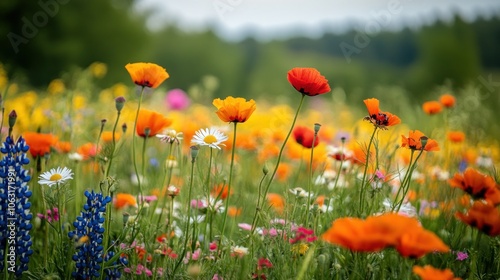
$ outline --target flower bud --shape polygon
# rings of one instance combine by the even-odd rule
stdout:
[[[124,105],[124,104],[126,101],[124,97],[122,96],[120,96],[115,99],[115,106],[117,111],[119,112],[123,109]]]

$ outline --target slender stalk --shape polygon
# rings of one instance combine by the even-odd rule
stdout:
[[[133,130],[132,133],[133,134],[132,139],[132,150],[133,162],[134,170],[136,175],[139,191],[140,198],[141,197],[143,197],[143,193],[142,188],[140,177],[137,165],[136,150],[135,152],[136,146],[136,131],[138,118],[144,93],[144,87],[145,89],[144,85],[141,89],[140,96],[136,113]],[[138,212],[140,212],[142,209],[143,204],[141,202],[140,204],[140,208]]]
[[[363,212],[364,205],[364,201],[365,187],[367,174],[369,162],[371,146],[372,146],[375,135],[378,127],[376,125],[371,136],[367,149],[366,157],[365,162],[365,166],[363,176],[361,183],[360,195],[359,200],[359,208],[360,206],[359,216],[362,216]]]
[[[188,200],[187,217],[186,226],[184,231],[185,237],[184,243],[182,249],[183,247],[183,251],[182,253],[179,257],[179,259],[176,264],[172,273],[173,278],[174,277],[176,271],[181,263],[182,262],[187,250],[187,245],[189,237],[189,230],[191,211],[191,200],[193,183],[194,173],[194,167],[195,159],[193,156],[191,163],[192,163],[191,170],[190,179],[190,183],[188,193]]]
[[[308,226],[309,222],[309,208],[311,204],[311,189],[313,173],[313,164],[314,148],[317,136],[317,133],[314,133],[310,156],[309,167],[308,185],[307,190],[308,194],[307,203],[307,208],[305,212],[306,214],[306,221],[305,225]]]
[[[396,211],[397,212],[399,211],[409,190],[412,176],[414,170],[416,169],[417,163],[422,154],[424,150],[422,149],[417,156],[417,157],[414,162],[410,167],[408,176],[406,176],[406,182],[402,182],[404,183],[404,187],[402,196],[398,204]],[[413,150],[412,153],[413,155]]]
[[[234,158],[236,146],[237,123],[238,122],[233,122],[234,126],[233,133],[233,139],[231,157],[230,168],[229,172],[228,187],[228,196],[227,196],[225,205],[223,222],[222,229],[222,236],[224,235],[225,231],[225,227],[227,218],[227,214],[228,210],[231,191],[232,183],[232,178],[234,163]]]
[[[305,98],[306,94],[302,94],[302,96],[298,107],[293,120],[289,131],[280,149],[276,163],[270,178],[264,190],[263,197],[261,204],[263,204],[272,182],[278,169],[284,149],[289,138],[292,132],[294,127]],[[260,204],[257,208],[258,208],[262,207],[261,206]]]

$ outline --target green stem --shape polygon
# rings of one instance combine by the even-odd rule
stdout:
[[[403,193],[401,198],[398,203],[396,210],[398,213],[400,209],[409,190],[411,181],[412,175],[415,169],[416,169],[417,163],[422,154],[424,150],[422,149],[413,163],[411,164],[403,182],[403,183],[398,191],[398,195],[402,187],[403,189]],[[412,150],[411,157],[413,157],[414,150]]]
[[[194,173],[194,168],[195,158],[192,158],[191,174],[190,175],[190,183],[188,193],[188,200],[187,217],[186,226],[184,231],[185,237],[182,254],[179,257],[179,259],[176,264],[172,273],[173,278],[174,277],[176,271],[181,263],[182,262],[187,250],[187,244],[189,237],[189,229],[191,213],[191,200],[193,183]]]
[[[363,214],[364,202],[365,187],[367,174],[370,156],[370,152],[376,132],[378,127],[376,125],[370,139],[367,149],[365,161],[365,166],[363,176],[361,183],[360,195],[359,200],[359,205],[360,209],[359,214],[360,218]]]
[[[142,187],[139,173],[137,165],[136,150],[135,152],[136,146],[136,131],[138,118],[144,93],[144,85],[141,89],[140,96],[136,113],[133,130],[132,133],[133,134],[132,139],[133,141],[132,146],[133,162],[134,170],[136,175],[139,191],[140,198],[141,197],[143,197]],[[139,213],[142,209],[143,203],[140,203]]]
[[[310,211],[309,207],[311,206],[311,189],[313,173],[313,162],[314,148],[317,136],[317,133],[314,133],[310,156],[309,167],[309,168],[308,188],[307,189],[308,193],[307,204],[307,208],[305,212],[306,214],[306,224],[305,222],[306,227],[308,227],[309,221],[309,217]]]
[[[234,163],[234,159],[236,147],[236,142],[237,126],[237,122],[233,122],[234,126],[233,133],[233,139],[231,157],[230,168],[229,172],[228,187],[228,196],[227,196],[225,205],[223,222],[222,229],[222,236],[224,236],[228,210],[230,197],[231,196],[232,178]]]
[[[261,204],[263,204],[265,200],[265,198],[268,192],[272,182],[278,169],[284,149],[289,138],[292,132],[294,127],[305,98],[306,95],[302,94],[302,96],[298,107],[293,120],[289,131],[280,149],[276,163],[274,169],[268,182],[264,190],[262,202]],[[260,207],[259,205],[258,208]]]

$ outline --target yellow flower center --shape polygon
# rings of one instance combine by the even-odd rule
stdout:
[[[217,138],[216,137],[212,135],[209,135],[204,138],[204,142],[208,144],[213,144],[211,143],[217,142]]]
[[[61,179],[63,177],[59,174],[54,174],[48,179],[51,181],[57,181]]]

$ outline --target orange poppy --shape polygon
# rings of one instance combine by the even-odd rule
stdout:
[[[326,78],[320,74],[318,70],[314,68],[297,68],[290,69],[287,74],[287,78],[289,82],[296,90],[305,95],[314,96],[327,93],[331,91],[331,89]]]
[[[136,207],[137,205],[136,199],[133,195],[125,193],[117,193],[114,200],[114,205],[115,209],[121,209],[127,206]]]
[[[60,153],[68,153],[72,150],[71,149],[72,146],[70,142],[58,141],[54,146],[56,150]]]
[[[429,102],[424,102],[422,106],[424,112],[427,114],[431,115],[439,113],[442,111],[442,106],[440,102],[436,101],[427,101]]]
[[[148,137],[152,137],[159,133],[165,128],[172,124],[172,120],[163,116],[163,115],[154,111],[144,109],[140,109],[137,121],[136,130],[137,134],[142,137],[146,137],[146,129],[149,129]]]
[[[402,256],[412,258],[419,258],[430,252],[442,252],[444,253],[449,252],[449,248],[437,235],[432,232],[420,227],[416,227],[403,233],[396,247],[397,250]]]
[[[496,205],[500,204],[500,191],[499,186],[493,177],[483,174],[476,170],[472,168],[467,168],[463,174],[457,173],[448,181],[451,187],[459,188],[466,192],[476,199],[484,199],[493,204]]]
[[[221,120],[225,122],[230,122],[241,123],[246,122],[255,110],[256,106],[255,100],[251,99],[247,101],[243,98],[236,98],[229,96],[222,100],[219,98],[213,100],[213,104],[217,109],[216,113]]]
[[[274,193],[268,193],[267,195],[267,199],[269,204],[277,213],[282,214],[284,210],[285,206],[285,202],[282,196],[278,194]]]
[[[451,131],[447,133],[447,138],[450,142],[459,143],[464,141],[465,139],[465,133],[460,131]]]
[[[77,153],[83,156],[83,160],[88,160],[86,159],[94,158],[97,154],[99,149],[96,147],[95,143],[94,143],[89,142],[84,144],[77,149]]]
[[[169,77],[169,75],[164,68],[156,64],[150,63],[128,63],[125,67],[134,83],[140,86],[145,87],[157,88],[161,83]]]
[[[290,176],[292,173],[292,167],[290,164],[286,163],[280,162],[278,166],[277,172],[276,175],[277,179],[281,182],[285,182]]]
[[[241,215],[242,209],[241,207],[229,206],[228,209],[228,216],[232,217],[236,217]]]
[[[113,141],[113,132],[111,131],[104,131],[103,133],[102,131],[101,137],[102,141],[108,143]],[[115,134],[115,141],[118,141],[120,138],[120,134],[116,133]]]
[[[298,126],[294,128],[293,133],[294,138],[296,142],[306,148],[312,148],[313,146],[313,140],[314,142],[314,147],[316,147],[319,143],[319,137],[316,136],[316,139],[314,139],[314,134],[315,134],[313,130],[307,127],[302,126]]]
[[[440,97],[439,101],[444,107],[449,108],[453,107],[455,105],[456,101],[455,97],[453,95],[449,94],[444,94]]]
[[[412,271],[417,275],[423,280],[438,280],[436,279],[443,280],[461,280],[461,278],[455,278],[453,272],[449,269],[445,269],[443,270],[437,269],[429,265],[426,265],[422,267],[420,266],[413,266],[413,267]]]
[[[368,110],[369,116],[365,117],[365,120],[368,120],[378,127],[384,128],[387,126],[392,126],[400,123],[401,121],[399,117],[388,112],[384,112],[380,111],[379,106],[379,99],[374,98],[363,100]]]
[[[476,228],[492,237],[500,235],[500,211],[494,206],[488,203],[486,204],[480,201],[476,201],[466,214],[458,212],[456,213],[456,217],[460,219],[463,222],[471,226]]]
[[[426,137],[422,132],[418,130],[413,130],[415,131],[410,131],[407,139],[403,134],[402,137],[402,147],[407,147],[412,150],[422,150],[422,148],[426,151],[439,151],[439,147],[437,142],[434,140]],[[422,145],[425,144],[424,146]]]
[[[229,193],[229,190],[227,185],[222,184],[215,186],[211,191],[211,196],[215,198],[224,199],[225,199],[230,195],[232,195],[233,191],[231,189],[231,193]]]
[[[34,158],[39,156],[42,157],[46,154],[50,153],[51,147],[57,143],[57,137],[50,134],[46,134],[33,132],[24,132],[23,136],[29,148],[30,153]]]

